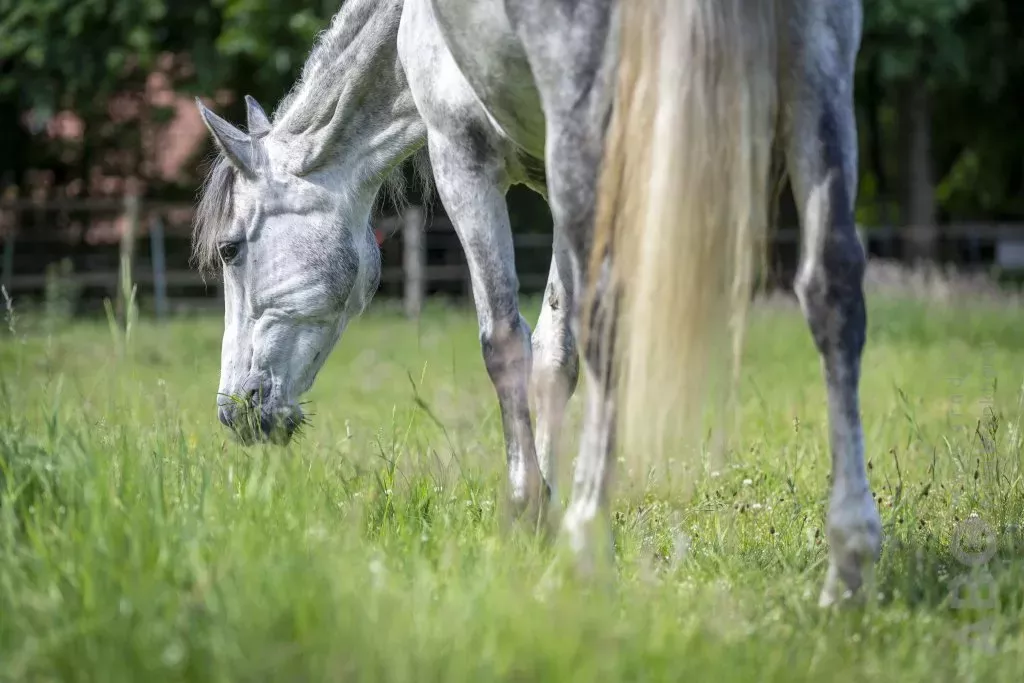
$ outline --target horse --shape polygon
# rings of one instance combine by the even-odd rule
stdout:
[[[802,230],[801,261],[793,286],[820,357],[827,397],[832,476],[826,529],[829,562],[818,604],[827,606],[858,595],[881,552],[881,522],[866,474],[859,400],[860,364],[867,333],[863,282],[866,260],[853,220],[858,165],[852,77],[861,39],[862,7],[857,0],[347,0],[315,43],[299,78],[271,117],[248,94],[246,131],[196,103],[219,152],[205,182],[196,215],[194,255],[203,266],[222,270],[225,311],[218,403],[218,418],[244,441],[286,442],[304,420],[297,398],[307,391],[348,324],[366,308],[380,281],[380,253],[369,223],[373,204],[408,159],[429,164],[436,189],[467,257],[484,363],[501,407],[509,499],[520,515],[541,510],[556,496],[556,447],[567,402],[585,376],[583,426],[568,506],[561,517],[559,538],[584,567],[597,560],[610,541],[608,510],[615,449],[630,457],[663,455],[692,424],[722,363],[732,356],[734,377],[748,301],[769,220],[772,181],[782,172],[790,178]],[[553,253],[541,313],[533,331],[519,311],[514,251],[505,195],[512,184],[525,184],[545,197],[553,218]]]

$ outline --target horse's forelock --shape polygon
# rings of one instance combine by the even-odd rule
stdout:
[[[232,217],[232,200],[236,175],[235,170],[223,154],[218,154],[211,167],[200,193],[200,199],[194,217],[194,227],[192,253],[193,264],[203,271],[212,271],[217,263],[217,245],[220,236],[226,229]]]

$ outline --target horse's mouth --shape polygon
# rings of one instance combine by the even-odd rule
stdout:
[[[301,408],[297,406],[278,411],[267,411],[257,415],[255,410],[247,410],[229,425],[233,435],[240,444],[247,446],[261,443],[279,446],[285,446],[299,433],[306,420]]]

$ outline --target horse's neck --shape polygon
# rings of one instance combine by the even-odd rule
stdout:
[[[397,35],[404,0],[348,0],[318,41],[304,67],[300,81],[278,110],[270,136],[271,143],[279,145],[289,170],[299,174],[323,172],[344,176],[345,182],[372,182],[383,175],[420,145],[425,138],[425,127],[418,114],[398,58]]]

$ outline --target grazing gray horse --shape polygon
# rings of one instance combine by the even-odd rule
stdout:
[[[826,605],[858,590],[881,549],[880,521],[865,472],[858,389],[866,320],[862,283],[866,258],[855,235],[853,215],[857,168],[852,82],[862,20],[857,0],[347,0],[313,50],[296,85],[270,120],[251,97],[245,133],[198,104],[221,155],[209,176],[197,215],[195,253],[205,265],[221,264],[225,290],[225,319],[218,407],[220,419],[245,439],[287,439],[303,418],[296,399],[307,390],[349,321],[365,308],[378,284],[381,260],[368,223],[375,197],[404,159],[427,151],[439,194],[467,255],[485,365],[497,393],[505,437],[510,498],[520,511],[540,509],[554,492],[556,441],[581,365],[587,380],[583,431],[570,501],[561,523],[564,540],[584,564],[608,550],[607,510],[614,446],[630,457],[662,453],[692,426],[720,358],[739,353],[745,309],[768,221],[773,150],[780,150],[794,190],[803,230],[802,261],[795,287],[822,361],[828,399],[833,471],[828,527],[830,563],[820,602]],[[534,333],[519,313],[513,243],[504,194],[516,182],[544,194],[554,217],[554,252],[542,310]]]

